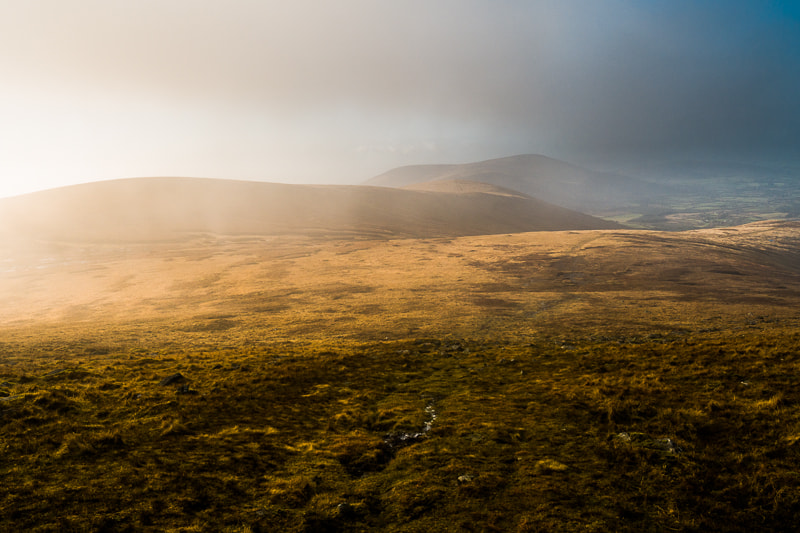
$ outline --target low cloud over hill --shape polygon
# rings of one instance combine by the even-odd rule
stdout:
[[[670,192],[665,187],[627,176],[592,171],[541,155],[519,155],[472,163],[441,165],[419,165],[399,167],[368,180],[365,184],[389,187],[401,187],[428,182],[456,180],[480,182],[515,190],[560,206],[587,212],[637,203]]]

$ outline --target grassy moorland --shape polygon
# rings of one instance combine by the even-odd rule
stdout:
[[[19,254],[4,250],[0,267],[0,473],[0,530],[22,531],[786,531],[800,519],[800,394],[795,383],[800,364],[800,227],[795,223],[761,223],[737,228],[679,233],[636,231],[574,231],[434,239],[381,240],[196,236],[178,242],[118,245],[51,243]]]

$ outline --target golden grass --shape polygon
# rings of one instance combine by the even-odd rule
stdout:
[[[792,261],[796,227],[765,224],[728,231],[663,234],[644,232],[568,232],[459,238],[454,240],[326,241],[307,239],[197,239],[177,245],[83,250],[68,246],[42,256],[14,257],[15,270],[0,277],[3,328],[0,340],[0,529],[15,531],[771,531],[787,530],[800,519],[800,393],[794,383],[800,366],[799,265]]]
[[[4,486],[1,517],[20,530],[217,530],[240,527],[261,530],[505,530],[637,530],[667,527],[681,530],[780,528],[795,519],[800,505],[798,392],[792,386],[800,352],[800,334],[777,327],[731,339],[713,332],[666,342],[580,341],[570,350],[550,341],[522,345],[460,339],[355,343],[328,352],[326,343],[276,343],[236,357],[221,351],[175,357],[116,351],[99,357],[77,354],[55,365],[48,355],[16,350],[17,364],[3,365],[2,438]],[[395,436],[421,433],[431,415],[428,406],[436,413],[429,432],[405,445]],[[180,371],[190,386],[160,386],[159,380]],[[761,343],[765,353],[746,353]]]

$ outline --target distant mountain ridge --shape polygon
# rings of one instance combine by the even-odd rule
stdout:
[[[666,192],[667,188],[635,178],[611,173],[596,172],[542,155],[526,154],[463,164],[414,165],[396,168],[366,181],[366,185],[389,187],[401,187],[428,182],[457,180],[480,182],[518,191],[538,199],[571,209],[590,212],[641,201]]]
[[[238,235],[275,235],[294,234],[330,236],[341,234],[375,237],[438,237],[555,230],[614,229],[620,225],[521,195],[473,190],[444,192],[405,190],[366,186],[298,185],[198,178],[138,178],[97,182],[56,189],[0,200],[0,234],[9,238],[78,241],[139,241],[168,240],[190,233],[212,233]]]

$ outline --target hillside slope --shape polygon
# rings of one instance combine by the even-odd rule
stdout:
[[[325,235],[352,234],[376,237],[419,237],[472,235],[550,230],[611,229],[619,225],[520,195],[501,195],[482,192],[438,192],[401,190],[361,186],[294,185],[226,180],[179,178],[141,178],[99,182],[50,190],[0,201],[0,235],[25,239],[104,241],[168,240],[187,233],[279,235],[296,234]]]
[[[515,190],[551,203],[572,209],[591,212],[612,207],[624,206],[667,193],[665,187],[626,176],[592,171],[541,155],[519,155],[465,164],[439,165],[416,165],[396,168],[366,181],[367,185],[390,187],[402,187],[425,182],[458,180],[480,182]]]

